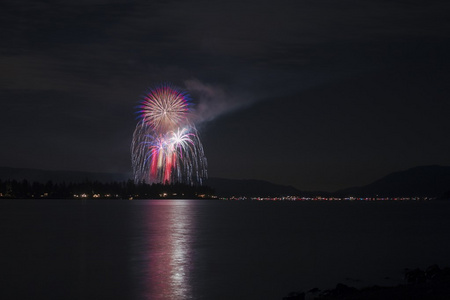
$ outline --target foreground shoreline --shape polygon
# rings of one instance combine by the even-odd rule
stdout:
[[[450,299],[450,268],[440,268],[436,264],[428,267],[425,271],[417,268],[412,270],[405,269],[405,279],[406,283],[395,286],[381,286],[375,285],[358,289],[338,282],[335,288],[321,291],[317,288],[313,288],[307,292],[291,292],[288,296],[281,298],[284,300],[302,300],[306,299],[325,300],[336,300],[340,299],[355,300],[395,300],[399,299],[418,300],[439,300]]]

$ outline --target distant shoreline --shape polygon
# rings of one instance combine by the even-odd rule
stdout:
[[[8,197],[4,197],[0,196],[0,201],[5,200],[18,201],[22,200],[26,201],[30,200],[41,201],[49,200],[62,201],[68,200],[85,201],[136,201],[159,200],[173,201],[174,200],[199,200],[210,201],[243,202],[319,202],[323,203],[328,202],[348,202],[346,203],[355,202],[384,202],[388,203],[395,202],[445,202],[450,201],[450,199],[429,198],[413,199],[356,199],[352,200],[344,199],[335,199],[331,200],[325,199],[305,199],[301,198],[291,199],[283,199],[282,197],[276,198],[262,198],[256,197],[254,198],[238,197],[225,198],[221,197],[196,197],[162,198],[152,197],[154,198],[114,197],[69,197],[65,198],[61,197],[57,198],[53,197],[20,198]]]

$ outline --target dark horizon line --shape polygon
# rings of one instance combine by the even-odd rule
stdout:
[[[380,194],[380,197],[394,195],[399,196],[412,196],[412,194],[400,193],[396,192],[395,189],[388,192],[379,191],[378,193],[373,191],[361,193],[356,190],[361,189],[380,182],[394,176],[416,170],[435,169],[441,168],[445,169],[450,167],[448,166],[434,164],[414,167],[400,171],[392,172],[366,185],[360,186],[351,186],[347,188],[343,188],[332,192],[316,190],[301,190],[291,185],[277,184],[267,180],[255,179],[234,179],[218,177],[211,177],[205,180],[205,184],[216,188],[212,183],[216,180],[216,185],[227,184],[230,186],[242,184],[243,182],[257,184],[265,184],[278,191],[269,193],[275,196],[285,195],[298,196],[303,196],[320,195],[324,197],[353,196],[376,197]],[[50,181],[57,182],[80,182],[84,180],[88,180],[104,182],[121,182],[130,180],[134,181],[130,173],[120,173],[82,171],[60,170],[51,170],[28,168],[21,168],[0,166],[0,170],[23,171],[37,172],[42,174],[21,174],[6,176],[2,179],[0,174],[0,179],[5,180],[26,180],[32,182],[46,182]],[[243,190],[242,187],[237,186],[232,188],[236,193],[227,191],[228,197],[233,193],[236,195],[245,196],[245,192],[239,192],[239,190]],[[44,173],[53,173],[54,177],[58,173],[66,173],[67,177],[60,180]],[[101,179],[90,175],[102,175],[106,177]],[[447,194],[447,191],[441,192],[434,194]],[[290,190],[291,192],[282,191],[282,189]],[[74,176],[70,179],[70,174],[80,176]],[[424,192],[419,195],[414,196],[424,196]],[[246,193],[256,195],[255,192]],[[260,197],[266,196],[261,193]],[[445,172],[444,176],[448,176]],[[429,196],[433,196],[431,192]],[[48,178],[43,178],[45,176]]]

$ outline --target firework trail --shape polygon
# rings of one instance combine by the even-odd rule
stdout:
[[[134,178],[135,182],[160,183],[183,183],[193,185],[202,184],[203,179],[207,177],[206,160],[201,142],[194,124],[190,120],[191,105],[189,96],[186,92],[166,83],[151,90],[144,96],[139,107],[139,121],[133,134],[131,149]]]

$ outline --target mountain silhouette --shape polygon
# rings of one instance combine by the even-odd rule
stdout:
[[[132,177],[130,174],[116,173],[87,172],[78,171],[46,170],[22,168],[0,167],[0,180],[16,180],[20,181],[25,179],[30,182],[44,182],[51,181],[55,183],[64,182],[81,182],[85,180],[98,181],[102,182],[121,181],[127,180]]]
[[[336,194],[340,196],[353,196],[376,197],[376,196],[391,197],[407,196],[412,197],[416,196],[421,197],[438,197],[450,191],[450,167],[446,166],[432,165],[428,166],[421,166],[402,171],[392,173],[368,185],[357,187],[353,187],[337,191]]]
[[[249,197],[269,197],[292,196],[301,196],[308,197],[314,194],[313,192],[309,192],[301,191],[291,186],[279,185],[267,181],[247,179],[245,180],[237,179],[210,178],[205,181],[207,185],[213,188],[217,195],[224,197],[240,196]]]
[[[437,197],[450,198],[450,166],[431,165],[415,167],[404,171],[394,172],[367,185],[339,190],[333,193],[316,191],[302,191],[291,186],[275,184],[264,180],[211,178],[205,180],[205,184],[215,190],[216,194],[221,197],[243,196],[248,197],[266,197],[297,196],[302,197],[327,196],[346,197],[351,196],[362,197]],[[87,180],[104,182],[125,181],[132,178],[132,174],[118,173],[102,173],[71,171],[56,171],[20,168],[0,167],[0,180],[24,180],[42,182],[51,181],[55,183],[62,182],[80,182]]]

